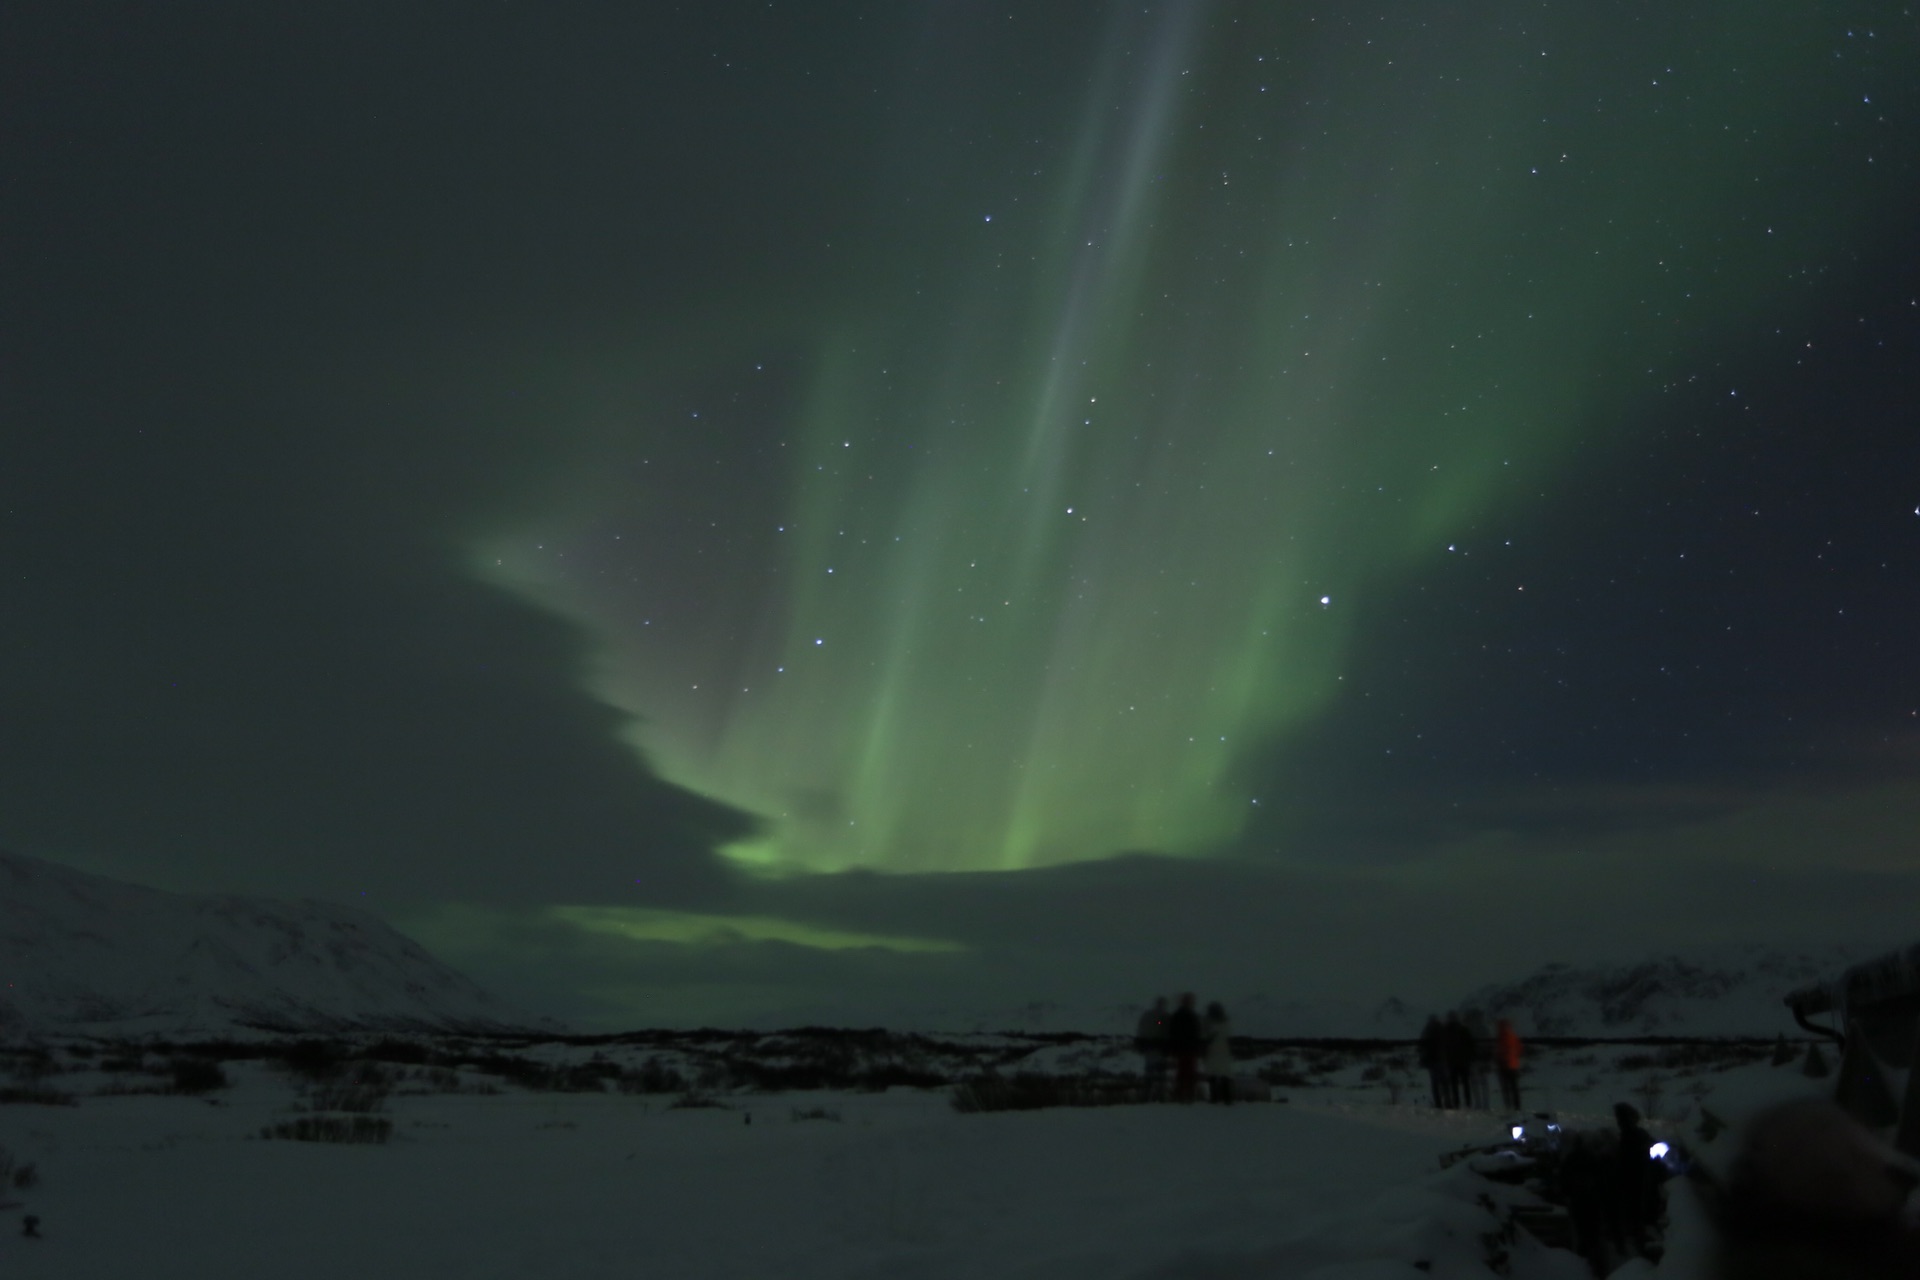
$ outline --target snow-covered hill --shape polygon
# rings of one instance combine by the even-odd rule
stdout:
[[[1483,987],[1466,998],[1462,1005],[1512,1019],[1522,1034],[1612,1037],[1640,1035],[1763,1036],[1798,1032],[1782,1001],[1789,990],[1832,977],[1861,956],[1857,951],[1838,947],[1797,949],[1751,946],[1685,955],[1669,955],[1631,963],[1579,966],[1551,963],[1519,981]]]
[[[34,858],[0,852],[0,1033],[43,1032],[200,1036],[247,1028],[282,1030],[514,1030],[545,1024],[508,1007],[370,914],[329,903],[179,895],[104,878]]]
[[[1762,1037],[1801,1035],[1783,1001],[1788,991],[1834,977],[1850,965],[1885,948],[1748,946],[1692,950],[1611,964],[1546,964],[1525,978],[1486,985],[1463,995],[1451,1008],[1481,1010],[1493,1017],[1510,1017],[1522,1035],[1621,1038],[1645,1036]],[[1448,1007],[1422,1008],[1394,996],[1374,1001],[1297,998],[1267,993],[1220,993],[1237,1034],[1268,1038],[1409,1039],[1417,1036],[1428,1014],[1444,1014]],[[1013,1032],[1039,1034],[1066,1031],[1131,1035],[1143,1002],[1077,1005],[1034,1001],[1012,1007],[900,1009],[878,1021],[892,1029],[937,1032]],[[1217,994],[1201,992],[1203,1003]]]

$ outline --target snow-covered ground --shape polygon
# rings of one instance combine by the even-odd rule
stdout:
[[[1280,1088],[1281,1101],[1227,1107],[1140,1105],[968,1114],[953,1109],[950,1089],[711,1094],[718,1106],[674,1107],[684,1094],[532,1091],[475,1068],[384,1067],[393,1090],[377,1113],[393,1123],[390,1143],[357,1145],[262,1139],[262,1129],[306,1115],[317,1086],[271,1060],[225,1062],[230,1086],[202,1096],[100,1093],[161,1079],[128,1071],[128,1050],[56,1046],[34,1088],[73,1095],[76,1105],[0,1104],[0,1147],[38,1180],[1,1193],[0,1276],[50,1280],[139,1275],[145,1280],[557,1277],[1024,1277],[1267,1277],[1339,1280],[1491,1275],[1484,1258],[1504,1246],[1512,1275],[1532,1280],[1588,1275],[1579,1258],[1520,1236],[1490,1241],[1514,1192],[1440,1160],[1443,1154],[1504,1136],[1504,1114],[1431,1111],[1409,1087],[1405,1049],[1326,1056],[1312,1085]],[[1821,1091],[1823,1083],[1749,1053],[1743,1064],[1646,1061],[1661,1049],[1594,1046],[1543,1051],[1528,1071],[1528,1109],[1554,1109],[1565,1125],[1605,1127],[1617,1099],[1651,1109],[1655,1134],[1681,1138],[1712,1159],[1735,1139],[1700,1140],[1703,1108],[1731,1122],[1766,1101]],[[1696,1276],[1700,1228],[1684,1191],[1675,1194],[1669,1258],[1650,1275]],[[657,1048],[550,1046],[521,1052],[554,1063],[599,1059],[632,1070],[661,1055]],[[21,1236],[24,1213],[39,1217],[39,1240]],[[1267,1061],[1307,1065],[1299,1051]]]

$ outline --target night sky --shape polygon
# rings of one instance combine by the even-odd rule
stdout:
[[[0,846],[171,889],[329,897],[370,907],[510,997],[588,1025],[884,1019],[901,1010],[1130,1001],[1162,991],[1436,1001],[1543,964],[1744,941],[1908,941],[1920,925],[1920,22],[1900,3],[1549,2],[816,3],[145,5],[46,0],[0,13]]]

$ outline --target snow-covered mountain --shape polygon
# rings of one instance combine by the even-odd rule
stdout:
[[[0,851],[0,1033],[47,1032],[120,1034],[209,1035],[240,1029],[506,1031],[553,1025],[515,1011],[370,914],[322,902],[180,895],[112,880],[30,857]]]
[[[1751,946],[1685,955],[1670,955],[1622,964],[1576,966],[1551,963],[1519,981],[1485,986],[1467,997],[1462,1005],[1512,1019],[1522,1034],[1609,1037],[1639,1035],[1770,1036],[1780,1033],[1799,1034],[1782,1001],[1789,990],[1833,977],[1864,953],[1841,947],[1794,949]]]

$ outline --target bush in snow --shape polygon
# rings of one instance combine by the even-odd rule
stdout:
[[[282,1049],[278,1055],[283,1066],[292,1074],[312,1080],[327,1080],[342,1072],[347,1055],[342,1045],[323,1040],[311,1039],[297,1042]]]
[[[669,1109],[727,1109],[725,1104],[708,1094],[691,1089],[669,1104]]]
[[[38,1185],[39,1180],[35,1164],[30,1162],[16,1167],[13,1156],[3,1148],[0,1148],[0,1190],[10,1186],[17,1189],[28,1189]]]
[[[416,1042],[388,1038],[372,1045],[363,1052],[367,1059],[402,1065],[424,1066],[437,1061],[438,1056],[430,1051],[427,1046]]]
[[[1122,1105],[1146,1101],[1144,1087],[1137,1078],[1108,1076],[1053,1076],[1023,1073],[1008,1078],[988,1073],[955,1085],[951,1101],[955,1110],[966,1113],[1070,1107]]]
[[[364,1114],[382,1111],[390,1091],[386,1081],[378,1079],[342,1080],[317,1086],[307,1096],[307,1106],[315,1112],[344,1112]]]
[[[1295,1064],[1289,1060],[1277,1060],[1260,1068],[1257,1073],[1258,1077],[1274,1087],[1299,1088],[1312,1087],[1315,1082],[1308,1076],[1299,1070]]]
[[[263,1128],[259,1136],[264,1139],[347,1144],[384,1144],[391,1139],[392,1122],[386,1118],[367,1115],[331,1116],[306,1116]]]
[[[193,1057],[175,1058],[171,1064],[172,1092],[186,1094],[199,1094],[228,1087],[230,1082],[220,1063],[205,1058]]]
[[[440,1066],[429,1066],[416,1069],[406,1076],[407,1085],[398,1092],[414,1094],[465,1094],[498,1095],[503,1091],[496,1085],[482,1080],[466,1080],[456,1069]]]
[[[686,1089],[687,1081],[679,1071],[663,1065],[657,1058],[650,1058],[639,1070],[629,1070],[620,1076],[617,1083],[620,1092],[627,1094],[654,1094],[680,1092]]]
[[[40,1048],[22,1048],[7,1052],[0,1051],[0,1060],[4,1060],[6,1070],[16,1085],[31,1088],[48,1077],[58,1073],[61,1069],[55,1062],[50,1052]]]
[[[1702,1069],[1720,1072],[1767,1057],[1769,1050],[1765,1045],[1733,1041],[1721,1042],[1706,1041],[1666,1045],[1654,1052],[1622,1055],[1616,1062],[1617,1070],[1636,1071],[1655,1069],[1690,1074]]]

